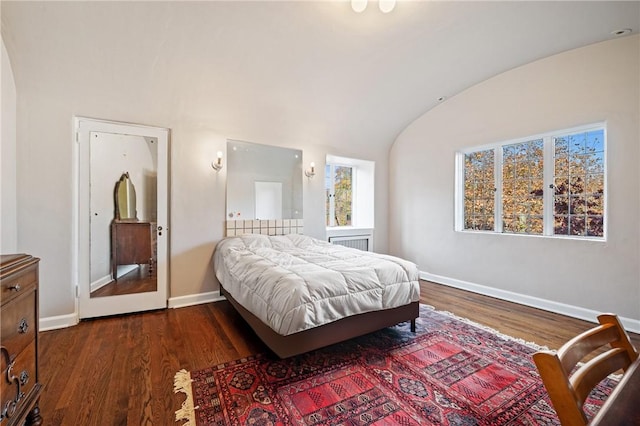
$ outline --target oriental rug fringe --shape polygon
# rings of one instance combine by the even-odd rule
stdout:
[[[190,373],[182,370],[175,375],[174,391],[185,393],[186,399],[176,414],[176,421],[187,421],[181,426],[264,425],[425,425],[488,426],[511,425],[560,425],[531,357],[540,346],[504,335],[496,331],[446,312],[439,312],[422,305],[415,334],[410,332],[408,322],[309,353],[281,360],[270,354],[262,354]],[[617,382],[614,378],[607,378],[593,391],[586,401],[585,410],[590,418],[595,414]]]

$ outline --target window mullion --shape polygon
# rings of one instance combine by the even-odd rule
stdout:
[[[464,231],[465,209],[465,156],[463,153],[457,151],[455,159],[455,198],[456,202],[454,226],[455,231]]]
[[[502,167],[503,156],[501,147],[496,147],[494,150],[494,180],[495,184],[494,197],[494,231],[499,233],[503,232],[503,222],[502,218],[503,214],[502,195],[502,182],[503,178]]]
[[[329,223],[331,227],[336,226],[335,221],[335,165],[331,164],[330,167],[330,180],[329,203]]]
[[[332,196],[331,200],[332,202],[331,207],[332,207],[331,211],[332,215],[331,218],[333,225],[334,226],[338,226],[338,223],[336,223],[336,166],[337,165],[333,164],[331,169],[332,171]]]
[[[543,138],[544,142],[543,175],[544,182],[543,191],[543,235],[548,236],[552,236],[554,233],[554,195],[555,193],[554,184],[555,162],[553,137],[549,136]]]
[[[358,211],[357,210],[358,203],[356,202],[358,194],[357,188],[358,188],[357,182],[358,178],[357,168],[355,166],[351,166],[351,226],[357,226]]]

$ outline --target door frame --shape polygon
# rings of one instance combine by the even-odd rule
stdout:
[[[169,275],[169,143],[170,129],[81,117],[74,117],[74,133],[76,157],[74,177],[76,193],[74,211],[74,259],[76,263],[74,266],[76,286],[76,310],[79,319],[166,308],[168,299]],[[88,179],[90,175],[89,136],[91,132],[98,132],[155,138],[158,142],[158,181],[157,202],[159,207],[157,214],[157,227],[163,231],[158,233],[157,262],[155,266],[157,273],[157,292],[151,292],[90,298],[90,191]]]

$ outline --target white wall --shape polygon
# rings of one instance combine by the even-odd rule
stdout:
[[[17,200],[18,209],[17,232],[20,250],[40,257],[40,317],[45,318],[74,315],[75,307],[72,210],[76,199],[73,171],[76,160],[74,153],[73,116],[82,116],[162,127],[171,129],[170,154],[170,294],[172,298],[215,291],[219,288],[212,269],[212,256],[216,243],[224,236],[226,166],[218,174],[209,166],[218,151],[226,152],[226,138],[251,141],[303,150],[303,166],[315,161],[319,169],[327,153],[376,161],[376,236],[375,249],[384,253],[387,249],[387,164],[387,151],[368,148],[365,153],[351,148],[349,135],[344,136],[342,149],[328,148],[317,133],[305,133],[298,129],[283,127],[284,137],[261,134],[261,127],[247,126],[243,132],[232,131],[208,119],[207,104],[201,102],[199,80],[187,91],[169,94],[162,91],[142,90],[132,78],[110,83],[89,84],[75,78],[65,69],[59,69],[54,58],[47,58],[45,54],[34,56],[40,61],[36,65],[26,64],[24,57],[7,46],[10,56],[15,55],[15,69],[17,92],[17,150],[16,154],[18,191]],[[305,234],[324,239],[324,181],[319,173],[313,180],[303,177]],[[83,73],[83,61],[78,59],[76,73]]]
[[[17,186],[16,171],[16,90],[13,73],[3,39],[2,46],[0,71],[1,85],[0,89],[1,97],[0,142],[0,219],[0,253],[13,253],[17,251],[17,221],[16,190]]]
[[[556,307],[577,308],[596,311],[611,311],[630,319],[640,320],[640,239],[638,222],[640,215],[639,147],[640,143],[640,36],[632,36],[598,44],[556,55],[504,73],[466,90],[426,113],[405,129],[393,145],[390,159],[391,251],[417,262],[421,270],[451,282],[464,282],[554,302]],[[454,155],[456,150],[606,120],[608,135],[608,240],[600,242],[520,236],[454,232]]]

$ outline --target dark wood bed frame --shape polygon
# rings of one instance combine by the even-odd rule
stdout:
[[[419,302],[413,302],[407,305],[395,308],[360,314],[341,319],[337,321],[286,336],[281,335],[275,332],[261,320],[245,308],[226,292],[221,284],[220,292],[233,306],[265,344],[280,358],[285,358],[303,353],[366,334],[407,321],[411,321],[411,331],[415,333],[415,320],[419,315]]]

